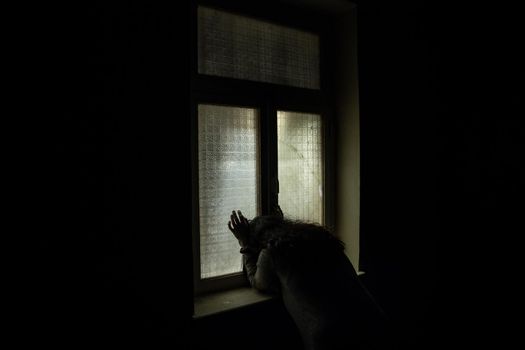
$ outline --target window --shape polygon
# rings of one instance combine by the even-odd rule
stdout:
[[[198,72],[202,74],[273,83],[306,88],[319,89],[319,36],[315,34],[214,9],[205,7],[198,7]]]
[[[322,125],[321,115],[315,114],[297,113],[293,112],[277,111],[278,157],[278,177],[280,186],[279,197],[279,205],[287,216],[294,219],[323,223],[324,219],[323,214],[324,207],[323,203],[324,181]]]
[[[260,213],[259,176],[259,154],[260,150],[259,135],[259,121],[257,109],[199,104],[198,109],[199,216],[200,275],[201,279],[241,272],[241,262],[237,253],[239,249],[237,242],[225,226],[225,222],[229,216],[232,209],[241,208],[247,217],[252,217]]]
[[[329,139],[326,135],[331,119],[324,87],[326,83],[321,69],[323,40],[323,31],[319,21],[304,21],[300,24],[274,20],[271,15],[258,18],[226,9],[195,5],[194,10],[191,102],[192,120],[193,221],[195,294],[240,286],[247,283],[243,275],[238,243],[226,226],[232,210],[241,209],[247,217],[270,213],[278,203],[287,217],[330,225],[333,219],[325,213],[333,199],[328,189],[332,176]]]

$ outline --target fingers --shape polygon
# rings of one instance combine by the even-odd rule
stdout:
[[[233,227],[231,221],[228,222],[228,227],[230,231],[231,231],[235,238],[240,239],[240,237],[239,233],[234,226]]]
[[[241,224],[246,225],[250,224],[249,223],[249,221],[245,218],[240,210],[238,210],[238,213]]]
[[[231,220],[232,224],[233,222],[233,227],[235,227],[239,225],[240,223],[240,221],[238,217],[236,212],[234,211],[232,211],[232,215],[230,216]]]
[[[243,216],[241,219],[243,224],[243,225],[248,226],[249,226],[249,220]]]
[[[243,216],[242,212],[238,209],[236,213],[234,210],[230,216],[231,221],[228,222],[228,227],[232,232],[236,233],[235,231],[242,228],[240,227],[243,226],[249,226],[249,220]]]

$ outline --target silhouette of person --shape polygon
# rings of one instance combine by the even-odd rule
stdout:
[[[321,225],[288,220],[284,218],[282,211],[278,206],[276,215],[258,216],[251,220],[246,219],[240,210],[232,212],[227,226],[240,243],[244,269],[252,287],[262,292],[280,295],[286,308],[297,326],[306,350],[361,349],[391,349],[388,334],[388,321],[383,311],[359,279],[356,271],[344,252],[344,244]]]

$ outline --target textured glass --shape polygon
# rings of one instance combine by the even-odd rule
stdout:
[[[258,130],[259,126],[257,110],[253,109],[210,105],[198,105],[198,139],[200,243],[201,278],[208,278],[242,271],[241,255],[239,253],[239,244],[227,227],[231,212],[238,209],[242,210],[244,215],[250,218],[258,214],[259,194],[258,157],[259,149]]]
[[[320,80],[319,67],[319,36],[311,33],[217,10],[199,6],[198,13],[198,72],[202,74],[279,84],[312,89],[319,89]]]
[[[321,115],[278,111],[278,166],[279,188],[279,204],[286,217],[293,219],[319,223],[323,224],[323,169]]]

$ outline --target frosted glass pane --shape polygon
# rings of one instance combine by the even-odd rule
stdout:
[[[278,111],[278,166],[279,188],[279,203],[285,215],[289,218],[319,223],[323,224],[323,169],[321,119],[321,115]]]
[[[232,210],[241,209],[247,217],[252,217],[258,214],[259,194],[258,158],[259,150],[258,130],[259,126],[257,110],[253,109],[210,105],[198,105],[198,145],[199,181],[200,248],[201,278],[208,278],[242,271],[242,265],[239,244],[227,227],[230,215]]]
[[[319,36],[315,34],[209,8],[199,6],[198,13],[198,72],[203,74],[279,84],[312,89],[319,89]]]

